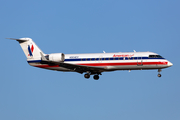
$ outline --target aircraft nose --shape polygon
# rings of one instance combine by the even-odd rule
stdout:
[[[171,62],[168,62],[168,65],[169,67],[173,65]]]

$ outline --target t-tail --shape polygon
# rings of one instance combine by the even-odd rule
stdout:
[[[44,56],[45,55],[42,51],[35,43],[31,38],[19,38],[21,39],[7,38],[9,39],[18,41],[27,58],[29,60],[36,60],[41,59],[41,52]]]

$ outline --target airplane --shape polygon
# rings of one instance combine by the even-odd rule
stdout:
[[[158,54],[151,52],[124,52],[110,53],[106,53],[103,51],[104,53],[100,53],[78,54],[71,54],[57,53],[45,54],[35,43],[31,38],[22,38],[18,39],[10,38],[6,38],[9,39],[18,41],[27,58],[27,60],[28,64],[32,66],[51,70],[69,72],[75,72],[83,74],[85,72],[84,77],[88,79],[92,74],[95,81],[99,79],[99,75],[102,75],[102,72],[107,72],[119,70],[144,70],[157,69],[158,71],[158,77],[162,77],[160,73],[162,68],[163,69],[172,66],[173,64]]]

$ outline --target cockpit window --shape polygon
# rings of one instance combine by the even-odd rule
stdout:
[[[162,56],[158,55],[155,56],[158,58],[162,58]]]
[[[164,58],[162,56],[158,55],[149,55],[149,58]]]
[[[155,58],[155,55],[149,55],[149,58]]]

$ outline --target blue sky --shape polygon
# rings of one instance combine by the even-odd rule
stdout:
[[[34,0],[30,0],[26,1],[22,0],[0,0],[0,31],[1,45],[0,49],[1,53],[1,71],[0,88],[0,120],[48,120],[50,119],[57,120],[61,119],[66,120],[101,120],[111,120],[109,119],[117,120],[121,119],[126,120],[167,120],[171,119],[176,120],[180,120],[180,87],[179,66],[180,24],[180,10],[179,6],[180,2],[177,0],[153,0],[149,1],[137,0],[122,1],[112,0],[71,0],[67,1],[57,0],[46,1]],[[139,51],[150,51],[158,53],[170,61],[174,64],[171,68],[163,69],[161,78],[157,78],[158,70],[142,71],[120,71],[104,73],[100,76],[100,80],[96,81],[91,78],[87,81],[81,74],[75,73],[68,73],[45,70],[29,66],[26,61],[26,58],[19,45],[18,42],[5,39],[6,38],[21,38],[24,37],[31,37],[41,49],[46,53],[52,53],[61,52],[66,54],[71,53],[100,53],[104,51],[109,52],[130,52],[134,50]]]

